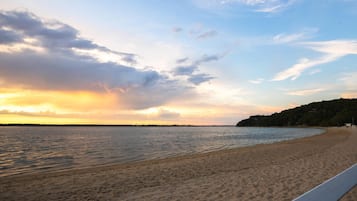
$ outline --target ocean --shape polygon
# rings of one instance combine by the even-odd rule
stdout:
[[[231,127],[144,127],[86,126],[2,126],[0,129],[0,177],[11,175],[53,171],[102,165],[123,163],[153,159],[163,158],[198,153],[202,153],[226,149],[249,146],[259,144],[270,143],[321,134],[325,130],[316,128],[253,128]]]

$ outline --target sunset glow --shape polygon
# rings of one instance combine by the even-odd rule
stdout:
[[[84,124],[169,124],[232,125],[244,118],[257,114],[268,114],[310,102],[340,98],[356,98],[357,92],[357,43],[355,23],[357,3],[353,1],[261,1],[238,1],[192,0],[161,2],[159,6],[156,1],[122,1],[115,3],[108,1],[95,2],[77,1],[51,1],[51,6],[33,1],[1,0],[0,21],[0,123]]]

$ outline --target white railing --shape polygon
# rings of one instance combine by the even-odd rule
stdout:
[[[307,192],[296,198],[292,201],[336,201],[339,199],[351,189],[357,185],[357,163],[335,176],[326,181]]]

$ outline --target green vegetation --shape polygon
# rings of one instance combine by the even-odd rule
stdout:
[[[237,123],[237,126],[245,127],[243,126],[251,127],[255,126],[260,127],[283,126],[342,126],[346,123],[352,123],[352,118],[356,123],[357,117],[357,99],[339,99],[335,100],[325,101],[311,103],[307,105],[303,105],[292,109],[285,110],[279,113],[275,113],[271,115],[267,116],[261,115],[252,116],[247,119],[241,121]]]

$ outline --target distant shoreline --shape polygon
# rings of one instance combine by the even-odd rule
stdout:
[[[163,125],[159,124],[108,124],[33,124],[27,123],[23,124],[19,123],[11,123],[9,124],[0,124],[0,127],[12,127],[16,126],[41,127],[226,127],[253,128],[251,127],[258,128],[326,128],[328,127],[318,126],[307,126],[303,125],[295,126],[247,126],[225,125],[196,125],[174,124]],[[340,127],[344,127],[346,126],[342,126]]]
[[[4,127],[9,126],[9,127],[14,126],[35,126],[42,127],[40,126],[67,127],[237,127],[234,125],[193,125],[173,124],[166,125],[154,124],[106,124],[30,124],[24,123],[26,124],[16,123],[12,123],[8,124],[0,124],[0,127]]]

